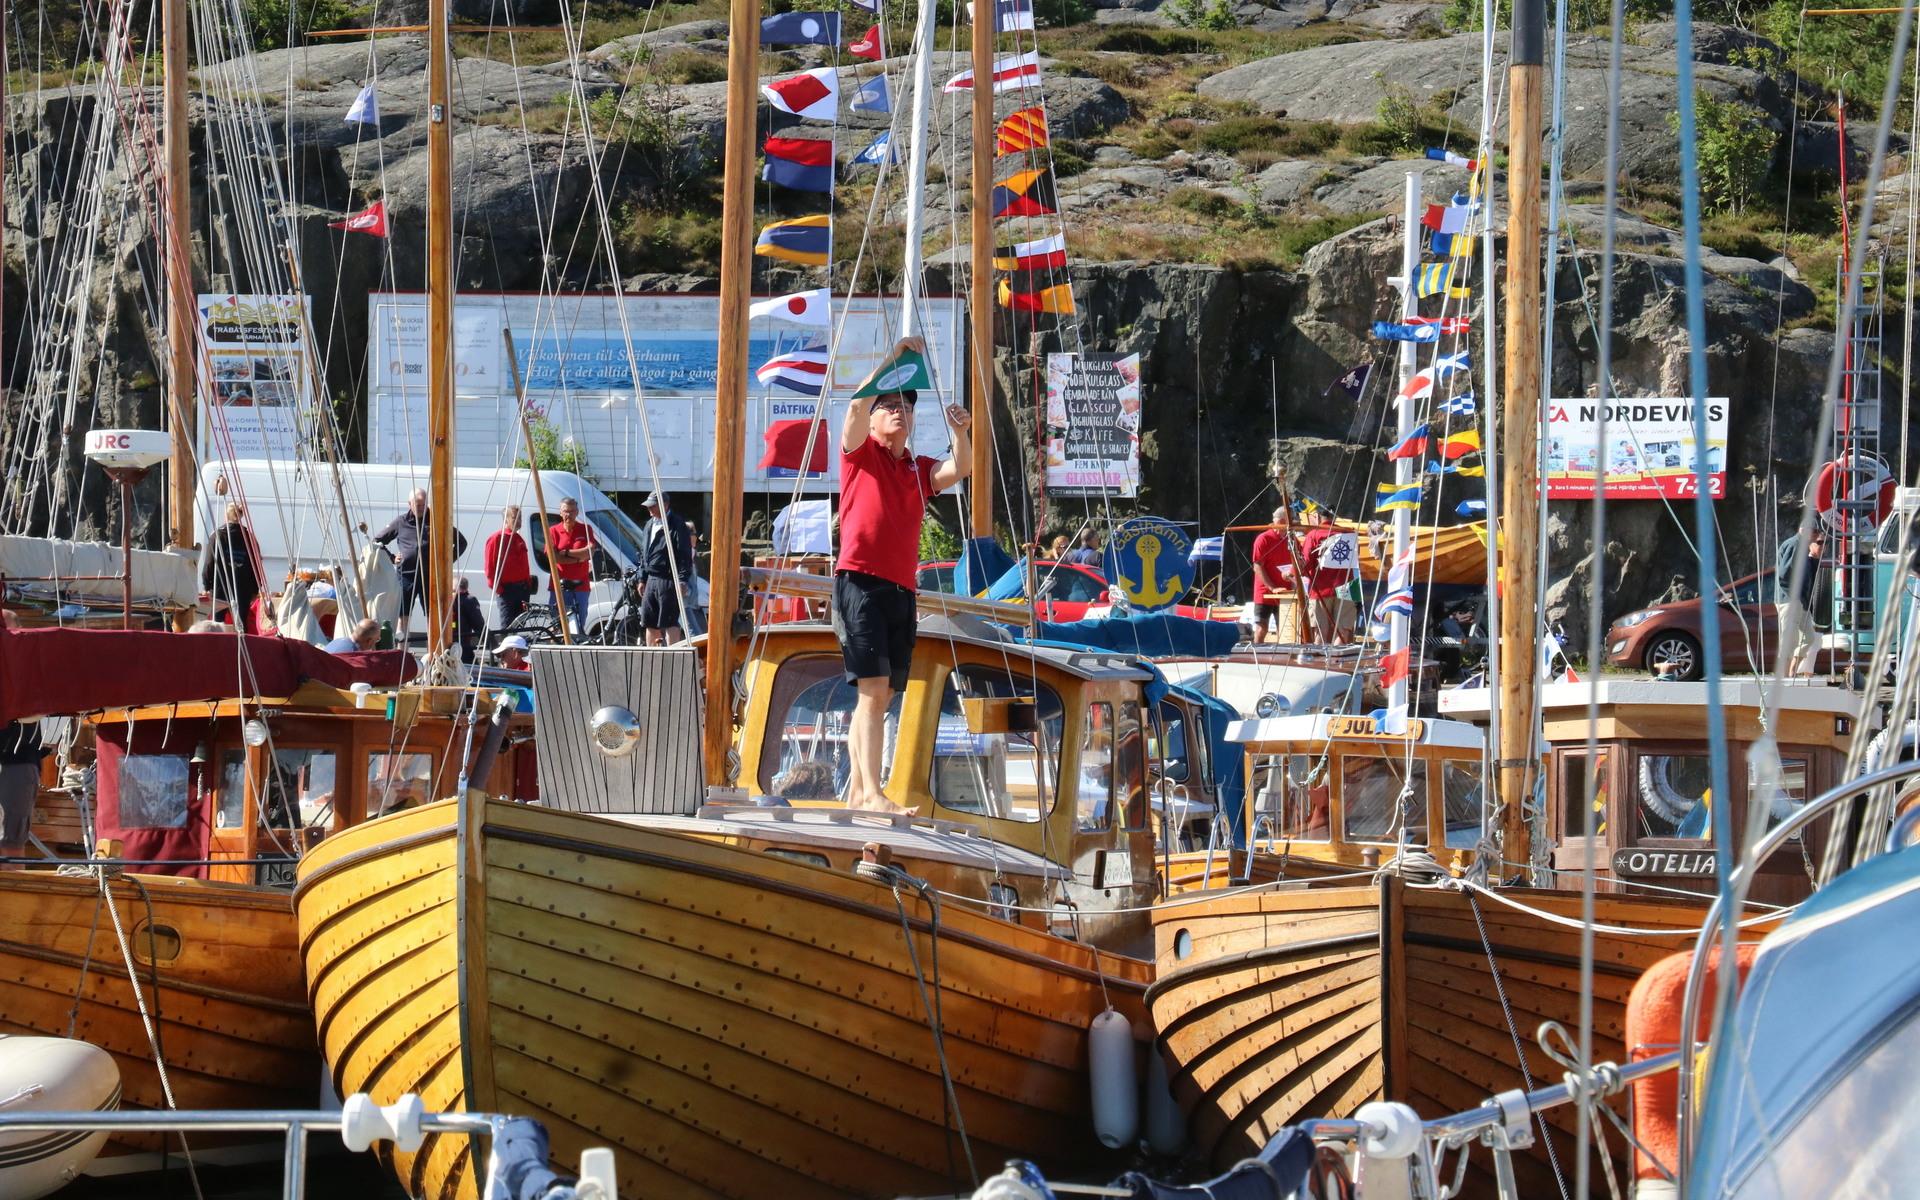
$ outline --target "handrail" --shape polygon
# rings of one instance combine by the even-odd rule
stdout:
[[[964,614],[1029,628],[1034,624],[1034,609],[1029,605],[939,592],[919,591],[916,596],[920,615]],[[830,602],[833,594],[833,577],[786,569],[754,567],[743,570],[742,577],[753,591],[774,594],[823,603]]]
[[[1715,944],[1717,929],[1725,914],[1721,895],[1714,896],[1703,921],[1688,974],[1680,1028],[1681,1060],[1678,1081],[1676,1200],[1686,1200],[1688,1170],[1691,1164],[1694,1055],[1694,1032],[1698,1023],[1700,994],[1703,988],[1709,949]],[[1843,783],[1812,799],[1762,836],[1745,860],[1734,869],[1724,898],[1735,908],[1743,907],[1757,866],[1799,832],[1835,806],[1866,791],[1920,775],[1920,760],[1898,764]],[[1738,989],[1737,969],[1730,978],[1728,996]]]

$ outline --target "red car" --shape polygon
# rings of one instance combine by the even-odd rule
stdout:
[[[1614,621],[1607,634],[1606,659],[1609,665],[1645,670],[1677,680],[1692,681],[1703,678],[1706,667],[1702,653],[1703,600],[1696,598],[1654,606],[1630,613]],[[1771,569],[1725,584],[1713,613],[1719,627],[1723,673],[1763,673],[1771,671],[1780,636],[1780,621],[1776,598],[1776,572]]]
[[[1099,571],[1085,565],[1041,559],[1035,563],[1038,578],[1037,587],[1041,597],[1036,606],[1039,619],[1054,622],[1069,622],[1085,619],[1092,609],[1099,608],[1103,616],[1108,603],[1109,583]],[[955,561],[923,563],[917,575],[919,590],[949,592],[954,590]],[[1172,609],[1177,615],[1208,620],[1207,608],[1181,604]]]

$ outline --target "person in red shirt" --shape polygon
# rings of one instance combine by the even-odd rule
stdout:
[[[483,569],[486,582],[495,595],[499,628],[504,629],[528,607],[536,586],[530,568],[527,543],[518,531],[521,521],[521,508],[507,505],[502,512],[502,527],[489,536],[484,545]]]
[[[1356,611],[1353,601],[1342,593],[1355,573],[1353,567],[1326,562],[1325,548],[1340,534],[1325,510],[1317,509],[1307,517],[1312,527],[1300,543],[1299,562],[1305,564],[1307,592],[1316,633],[1325,643],[1340,644],[1349,642]]]
[[[1253,642],[1266,642],[1269,622],[1273,625],[1273,640],[1279,641],[1279,604],[1293,595],[1295,564],[1290,512],[1283,506],[1272,511],[1274,527],[1263,531],[1254,540],[1252,552],[1254,579],[1254,615]]]
[[[561,522],[549,526],[547,537],[553,569],[553,581],[556,593],[555,609],[567,616],[575,639],[584,638],[587,629],[588,603],[591,585],[591,558],[594,540],[589,526],[579,520],[578,501],[570,497],[559,502]]]
[[[882,393],[869,403],[850,402],[842,432],[840,548],[836,565],[832,620],[842,647],[845,678],[858,691],[847,743],[851,769],[845,801],[851,808],[892,809],[881,788],[885,714],[893,694],[905,690],[916,636],[918,548],[927,499],[967,478],[971,468],[970,415],[962,405],[948,405],[944,413],[951,432],[952,456],[943,461],[911,453],[915,392]],[[878,378],[907,350],[925,353],[921,338],[903,338],[867,380]]]

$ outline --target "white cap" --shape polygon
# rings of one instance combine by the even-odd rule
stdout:
[[[510,649],[518,650],[524,653],[530,651],[530,647],[525,637],[518,635],[512,635],[502,640],[495,648],[494,653],[498,655]]]

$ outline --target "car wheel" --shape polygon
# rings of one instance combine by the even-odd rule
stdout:
[[[1651,641],[1646,651],[1644,662],[1646,669],[1657,677],[1689,682],[1699,680],[1704,672],[1699,642],[1689,634],[1679,631],[1668,631],[1657,634]]]

